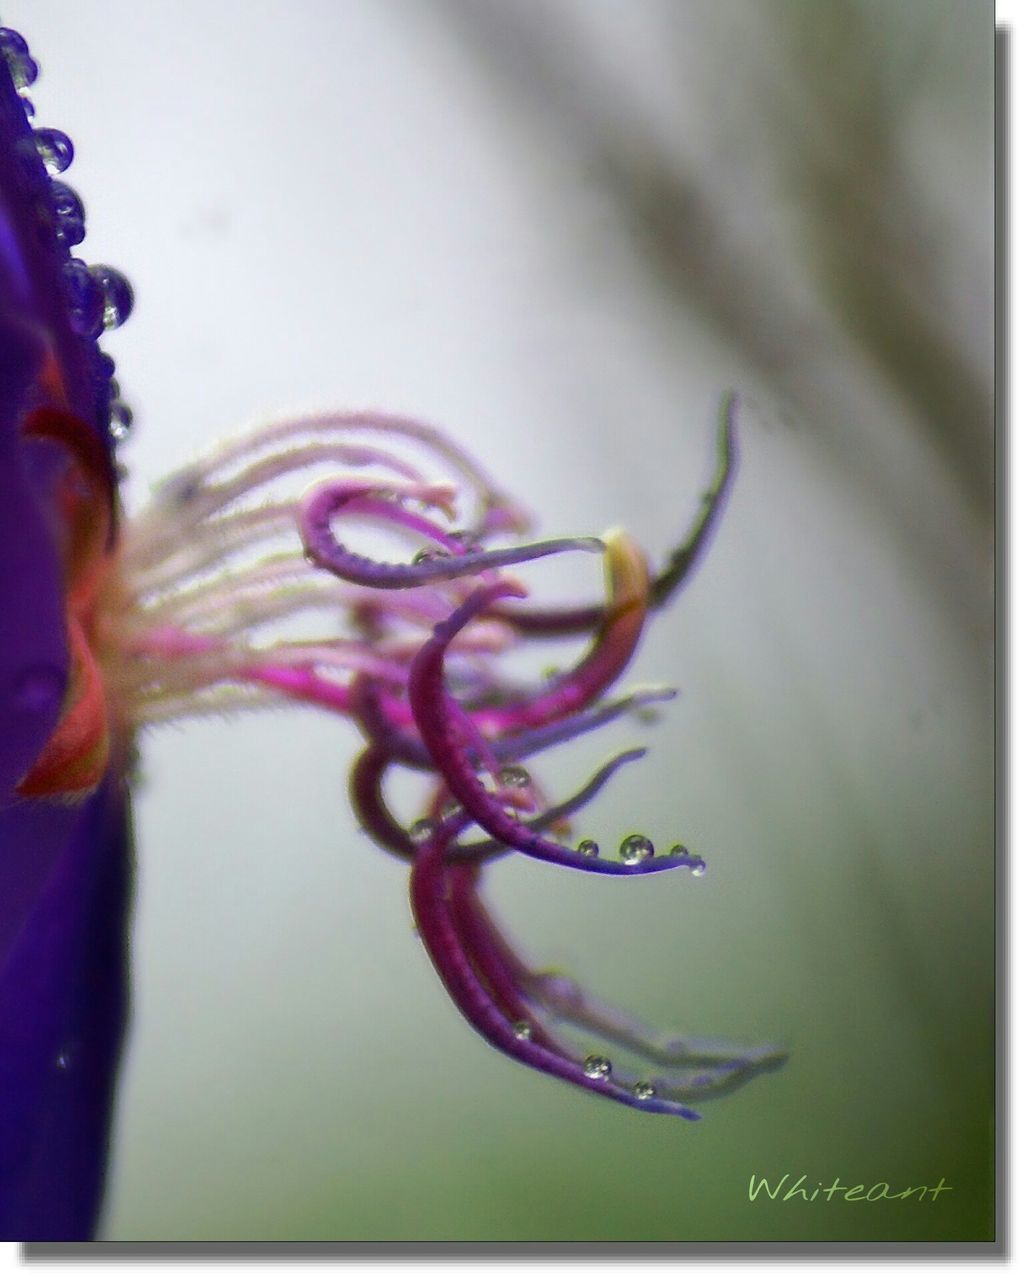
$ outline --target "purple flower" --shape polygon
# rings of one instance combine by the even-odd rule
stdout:
[[[81,203],[56,174],[73,155],[63,133],[30,129],[25,94],[37,70],[20,36],[0,33],[0,283],[2,287],[0,675],[5,693],[0,758],[0,1219],[10,1238],[77,1238],[91,1234],[99,1208],[113,1088],[125,1011],[125,928],[130,850],[125,774],[141,726],[275,702],[303,702],[355,720],[367,740],[350,776],[356,816],[381,846],[410,864],[412,909],[429,956],[461,1013],[491,1045],[530,1066],[635,1109],[697,1119],[692,1103],[726,1093],[785,1060],[777,1050],[663,1036],[589,995],[572,978],[530,968],[497,926],[480,896],[486,863],[514,852],[585,873],[629,877],[682,869],[703,876],[705,861],[678,843],[659,855],[646,835],[630,834],[611,858],[591,839],[568,843],[569,820],[639,749],[612,758],[570,798],[549,799],[524,761],[674,693],[660,688],[610,696],[637,648],[649,616],[679,589],[706,547],[734,472],[734,399],[723,401],[717,473],[689,532],[661,572],[651,576],[644,553],[626,533],[527,542],[528,514],[458,444],[421,422],[378,413],[320,415],[275,424],[221,447],[163,482],[146,509],[128,521],[119,512],[113,447],[131,421],[95,339],[131,311],[131,290],[118,272],[71,256],[85,231]],[[515,568],[552,555],[603,557],[608,595],[602,603],[533,606]],[[579,636],[587,645],[569,671],[524,682],[507,674],[505,657],[555,636]],[[421,810],[399,816],[387,796],[387,776],[400,767],[427,780]],[[630,1074],[612,1067],[609,1043],[645,1060],[651,1070]],[[406,548],[396,555],[365,542],[368,529]]]
[[[0,432],[0,677],[4,710],[0,746],[0,1235],[9,1239],[81,1238],[91,1233],[100,1201],[113,1088],[125,1013],[125,925],[129,883],[130,838],[126,795],[118,770],[96,769],[89,759],[97,689],[87,633],[92,582],[112,536],[111,463],[106,429],[111,405],[110,363],[95,348],[108,300],[127,312],[130,296],[120,277],[71,259],[77,207],[45,170],[63,167],[71,146],[55,131],[30,131],[22,91],[35,79],[35,66],[19,36],[0,33]],[[35,802],[16,794],[55,742],[60,756],[63,725],[67,789],[83,791],[76,804]],[[66,423],[77,423],[77,448],[91,471],[85,486],[66,449]]]

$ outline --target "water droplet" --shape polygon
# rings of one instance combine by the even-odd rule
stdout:
[[[695,877],[703,877],[706,873],[707,867],[703,858],[699,858],[695,864],[691,868],[691,874]]]
[[[448,536],[463,547],[466,553],[480,552],[483,548],[479,541],[480,535],[478,531],[463,529],[450,531]]]
[[[104,264],[96,264],[89,268],[90,274],[102,290],[103,304],[103,328],[108,330],[120,327],[130,315],[134,306],[134,293],[128,280],[119,270]]]
[[[653,1085],[648,1081],[637,1081],[633,1088],[633,1094],[639,1100],[646,1100],[654,1096],[655,1091]]]
[[[86,264],[81,259],[71,258],[64,266],[63,271],[69,299],[72,326],[79,335],[95,338],[103,331],[104,298],[101,289],[92,277]]]
[[[70,165],[74,157],[74,147],[69,137],[61,131],[53,128],[37,128],[32,132],[37,151],[48,173],[54,175],[64,172]]]
[[[59,1070],[66,1070],[70,1064],[70,1055],[64,1050],[58,1053],[56,1060],[56,1065]]]
[[[593,1054],[586,1057],[583,1064],[584,1074],[591,1079],[607,1079],[611,1073],[612,1065],[609,1059],[603,1055]]]
[[[409,829],[409,837],[414,844],[422,844],[431,838],[434,834],[436,830],[436,824],[431,818],[421,818],[414,822]]]
[[[512,1029],[514,1037],[520,1041],[525,1041],[530,1040],[532,1033],[532,1029],[530,1023],[524,1020],[514,1023]]]
[[[53,181],[50,185],[52,203],[56,220],[56,233],[61,242],[67,246],[78,245],[85,237],[85,211],[81,200],[75,191],[63,182]],[[85,270],[85,264],[81,263],[82,269]]]
[[[499,770],[498,779],[503,786],[513,788],[524,788],[530,785],[531,777],[528,771],[521,765],[506,765]]]
[[[592,839],[582,839],[577,846],[577,851],[581,854],[588,857],[597,857],[600,851],[597,842]]]
[[[668,856],[673,858],[680,857],[689,857],[689,850],[684,844],[674,844],[669,851]]]
[[[619,852],[622,859],[627,865],[636,865],[653,857],[654,851],[653,843],[645,836],[638,834],[632,834],[622,841]]]
[[[65,686],[65,677],[58,668],[48,665],[41,665],[28,668],[20,673],[15,682],[14,693],[15,704],[21,709],[28,712],[41,712],[57,709],[62,699]]]
[[[0,53],[6,61],[11,79],[18,90],[26,88],[35,82],[38,75],[38,66],[30,54],[27,43],[19,33],[9,28],[0,28]]]
[[[443,549],[439,548],[421,548],[414,556],[412,561],[413,565],[419,565],[440,559],[449,558],[449,553]]]
[[[129,407],[119,400],[114,400],[110,406],[109,431],[114,440],[119,442],[127,438],[130,433],[133,421],[133,413]]]

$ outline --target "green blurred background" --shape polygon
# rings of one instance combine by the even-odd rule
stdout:
[[[683,599],[655,624],[632,677],[680,686],[658,725],[630,724],[553,755],[542,773],[555,795],[619,747],[647,741],[652,755],[591,808],[579,833],[683,838],[710,863],[706,878],[601,884],[523,860],[493,870],[489,898],[526,953],[668,1028],[790,1046],[788,1068],[708,1107],[699,1126],[628,1113],[511,1064],[477,1039],[451,1007],[412,932],[404,872],[355,831],[344,793],[355,734],[300,710],[148,734],[137,806],[139,871],[134,1030],[123,1081],[106,1234],[116,1240],[987,1240],[993,1228],[993,8],[978,0],[606,0],[131,4],[28,0],[4,6],[42,61],[38,118],[72,133],[78,153],[72,176],[90,211],[88,258],[122,265],[137,286],[138,313],[111,345],[139,425],[125,452],[133,507],[159,475],[220,435],[288,408],[375,405],[442,421],[537,511],[548,534],[628,526],[659,556],[687,522],[712,471],[714,407],[726,386],[741,393],[741,474],[716,543]],[[826,1184],[953,1185],[937,1202],[748,1201],[749,1179],[787,1174]]]

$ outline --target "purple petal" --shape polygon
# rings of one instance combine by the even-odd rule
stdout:
[[[68,289],[69,245],[81,238],[60,215],[59,202],[78,208],[77,198],[49,183],[6,66],[0,59],[0,1233],[4,1239],[81,1239],[91,1236],[99,1209],[116,1065],[124,1023],[125,997],[124,934],[127,899],[129,842],[124,799],[113,776],[80,808],[16,801],[11,791],[33,762],[57,722],[67,678],[64,593],[51,500],[54,481],[68,462],[61,448],[21,435],[28,413],[43,406],[59,409],[90,425],[107,449],[112,364],[86,335]],[[103,324],[116,323],[130,309],[130,292],[118,273],[93,267],[78,302],[104,304]]]
[[[124,1029],[127,1000],[125,935],[130,885],[130,837],[126,798],[118,782],[109,781],[80,809],[71,811],[74,827],[50,878],[0,970],[0,1238],[12,1240],[76,1240],[92,1236],[102,1194],[116,1068]],[[1,829],[5,853],[21,854],[34,832],[32,821],[13,823],[10,810]]]

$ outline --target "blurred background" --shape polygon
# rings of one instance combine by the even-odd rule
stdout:
[[[7,0],[3,20],[23,31],[44,68],[35,96],[39,122],[68,129],[78,150],[71,176],[89,211],[86,258],[121,266],[137,287],[137,314],[109,343],[137,424],[124,450],[132,509],[162,473],[245,424],[308,407],[381,407],[443,423],[536,511],[546,534],[586,533],[625,523],[658,558],[688,523],[713,470],[715,407],[724,388],[740,392],[741,471],[718,535],[700,571],[673,609],[657,620],[631,677],[681,688],[656,725],[628,724],[553,756],[538,771],[557,795],[617,748],[646,741],[651,756],[589,809],[581,835],[646,830],[659,844],[680,837],[709,861],[707,877],[596,883],[521,859],[490,874],[490,902],[526,952],[666,1028],[788,1045],[790,1066],[715,1104],[692,1126],[620,1110],[514,1065],[480,1042],[450,1005],[412,931],[404,870],[356,832],[344,791],[356,735],[306,710],[164,729],[146,735],[137,805],[138,863],[134,1027],[123,1077],[105,1234],[113,1240],[983,1240],[993,1233],[993,12],[986,0],[232,0],[141,6],[131,1]],[[750,1177],[829,1183],[954,1186],[935,1203],[749,1202]]]

